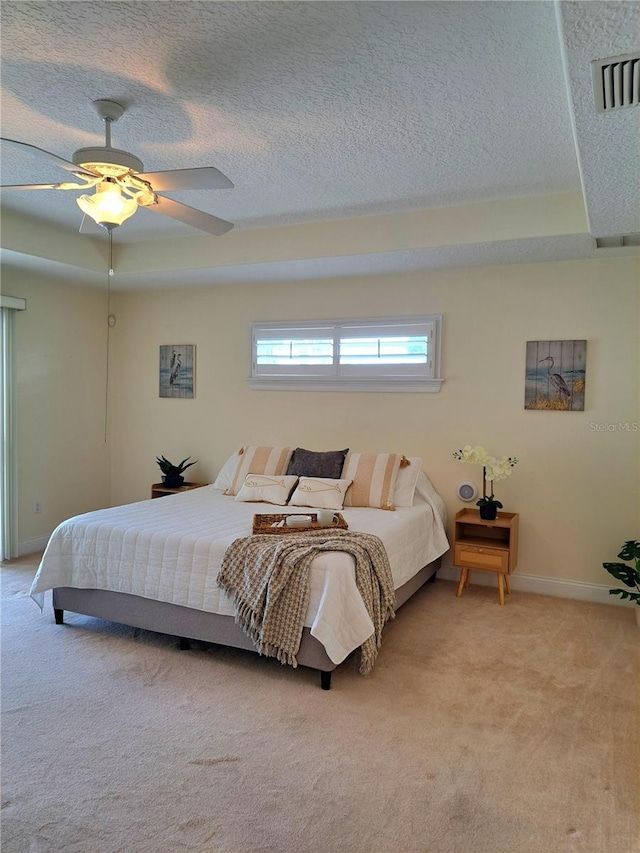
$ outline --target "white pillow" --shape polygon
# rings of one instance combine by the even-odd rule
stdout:
[[[416,504],[423,502],[431,505],[439,514],[445,527],[447,527],[448,519],[446,506],[442,497],[438,494],[425,472],[420,471],[415,491],[414,500]]]
[[[346,492],[353,480],[348,479],[340,479],[305,477],[301,477],[297,487],[290,499],[290,504],[317,508],[342,509]]]
[[[240,458],[239,452],[235,452],[228,458],[219,472],[212,486],[214,488],[224,492],[231,487],[236,469],[237,469]]]
[[[243,484],[235,498],[236,501],[253,502],[257,501],[280,505],[286,505],[288,499],[291,492],[298,480],[298,476],[290,475],[281,475],[247,474]]]
[[[413,506],[413,502],[416,485],[421,469],[422,463],[422,459],[417,457],[406,458],[409,464],[404,466],[401,461],[396,480],[393,496],[393,502],[396,507],[404,507]]]

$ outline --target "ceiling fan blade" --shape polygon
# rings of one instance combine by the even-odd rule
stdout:
[[[0,185],[0,190],[14,189],[19,190],[29,190],[58,189],[60,186],[60,184],[32,184],[30,185]]]
[[[150,183],[155,191],[188,190],[223,189],[233,188],[233,184],[224,174],[214,167],[202,167],[152,172],[136,175],[140,178]]]
[[[144,208],[152,210],[180,221],[216,236],[221,236],[233,228],[233,224],[202,211],[165,197],[158,195],[156,204]]]
[[[31,144],[11,139],[0,137],[0,142],[21,148],[25,148],[37,153],[38,155],[43,156],[51,161],[56,165],[70,172],[88,175],[94,177],[93,173],[83,168],[52,153]]]

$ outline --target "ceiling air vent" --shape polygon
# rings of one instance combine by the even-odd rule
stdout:
[[[593,80],[597,113],[609,113],[627,107],[640,105],[640,52],[592,62]]]
[[[595,242],[596,248],[613,248],[636,247],[640,247],[640,234],[629,234],[631,235],[626,235],[602,237],[596,237]]]

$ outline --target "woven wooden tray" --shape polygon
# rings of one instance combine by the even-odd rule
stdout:
[[[313,512],[306,513],[286,513],[264,514],[255,514],[253,517],[253,534],[274,534],[279,535],[291,533],[307,532],[313,530],[348,529],[348,525],[341,513],[335,513],[335,520],[333,526],[320,525],[317,521],[317,514]],[[284,524],[281,528],[271,526],[292,515],[311,515],[312,521],[310,525],[302,527],[288,527]]]

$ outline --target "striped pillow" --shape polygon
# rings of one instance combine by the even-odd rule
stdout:
[[[354,480],[345,498],[344,506],[362,506],[378,508],[389,510],[395,510],[393,499],[395,484],[402,456],[394,453],[368,453],[350,452],[346,457],[341,477]]]
[[[238,464],[230,487],[223,494],[234,496],[238,493],[244,483],[247,474],[285,475],[292,449],[288,447],[246,446],[241,449]]]

